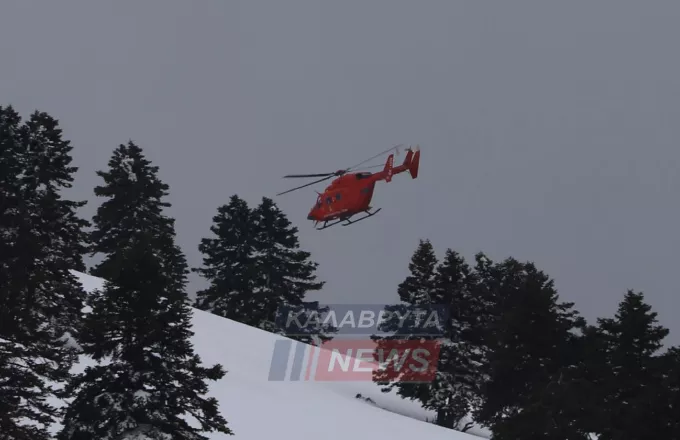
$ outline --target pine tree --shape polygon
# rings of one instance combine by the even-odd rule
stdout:
[[[478,326],[484,313],[483,304],[475,294],[477,276],[461,255],[448,248],[444,259],[438,267],[435,277],[435,287],[432,299],[433,303],[445,305],[448,310],[449,318],[445,326],[436,378],[429,386],[428,398],[423,400],[423,407],[437,411],[437,423],[442,426],[453,428],[457,427],[462,419],[469,414],[471,409],[478,399],[481,380],[482,347],[478,331]]]
[[[169,194],[169,186],[161,181],[157,175],[159,168],[151,163],[144,155],[141,148],[130,141],[115,149],[109,162],[107,171],[97,171],[97,175],[104,180],[104,185],[95,187],[95,196],[106,198],[93,218],[96,228],[91,234],[91,255],[104,255],[104,259],[89,272],[93,275],[108,280],[118,279],[121,266],[126,263],[122,258],[127,246],[134,244],[134,238],[142,232],[148,232],[162,240],[167,240],[168,235],[174,235],[174,220],[163,215],[163,210],[171,205],[161,200]]]
[[[433,306],[433,300],[436,296],[436,277],[438,260],[431,241],[421,239],[411,258],[408,268],[410,274],[398,286],[397,293],[403,304],[389,305],[385,307],[386,316],[391,318],[381,323],[379,330],[384,336],[375,335],[371,337],[377,344],[378,350],[389,352],[393,348],[398,347],[402,341],[409,341],[429,338],[421,335],[408,334],[408,319],[399,322],[399,317],[407,317],[408,308]],[[405,399],[427,401],[431,398],[431,389],[427,383],[408,381],[403,381],[395,377],[393,372],[389,370],[376,370],[373,375],[373,381],[380,386],[382,392],[389,392],[396,389],[399,396]],[[438,338],[435,336],[428,339]]]
[[[579,430],[571,426],[571,421],[555,415],[560,412],[548,404],[556,386],[562,383],[561,376],[576,363],[575,345],[577,338],[574,332],[585,325],[571,303],[560,303],[552,280],[532,263],[522,263],[509,257],[502,263],[491,265],[482,259],[480,293],[491,306],[489,316],[485,326],[485,343],[487,347],[482,405],[475,413],[477,421],[491,428],[495,439],[560,437],[570,439],[585,438]]]
[[[607,366],[606,374],[600,384],[600,395],[604,398],[598,402],[602,415],[600,428],[597,432],[601,440],[636,439],[650,438],[650,428],[658,424],[659,416],[654,410],[662,388],[655,366],[659,363],[657,356],[669,331],[657,323],[657,313],[651,311],[651,306],[645,303],[643,294],[627,291],[614,318],[598,318],[598,332],[603,348],[602,352]]]
[[[78,279],[71,273],[71,269],[81,269],[85,233],[80,229],[88,223],[78,218],[75,211],[85,203],[62,199],[60,191],[71,186],[76,168],[70,166],[71,144],[62,138],[58,122],[44,112],[34,112],[24,124],[12,107],[0,108],[0,228],[3,232],[0,237],[0,300],[3,305],[0,309],[0,438],[23,438],[42,439],[49,438],[48,427],[57,420],[58,410],[46,400],[51,397],[60,397],[58,386],[66,380],[77,355],[70,338],[79,332],[84,294]]]
[[[652,370],[654,379],[652,388],[645,391],[650,392],[655,397],[648,409],[649,413],[653,414],[653,418],[645,421],[645,426],[648,430],[649,438],[680,438],[680,403],[680,347],[671,347],[667,352],[654,358]]]
[[[207,288],[197,293],[196,307],[226,318],[274,333],[283,334],[305,342],[312,342],[315,336],[323,341],[330,339],[327,333],[333,329],[329,327],[316,334],[289,334],[279,319],[282,306],[299,313],[325,312],[317,303],[304,300],[308,292],[320,290],[324,283],[316,280],[315,272],[317,264],[309,260],[310,254],[300,249],[297,232],[285,215],[270,198],[263,198],[261,203],[252,211],[238,195],[233,195],[228,204],[220,206],[211,227],[214,238],[204,238],[198,248],[204,255],[203,266],[195,270],[211,283]]]
[[[597,328],[591,325],[585,325],[569,339],[573,357],[561,371],[558,380],[550,383],[545,388],[538,404],[540,411],[547,407],[552,411],[550,422],[555,425],[567,426],[566,432],[558,433],[562,438],[586,439],[591,440],[590,436],[597,431],[603,419],[603,409],[598,402],[602,402],[604,398],[602,383],[608,372],[604,345]]]
[[[435,280],[438,261],[432,243],[428,240],[420,240],[417,248],[413,255],[408,267],[410,273],[403,282],[399,284],[397,293],[401,301],[414,306],[421,305],[428,305],[432,304],[432,297],[437,284]]]
[[[23,166],[25,171],[20,181],[23,186],[24,201],[34,200],[31,219],[35,222],[33,238],[44,253],[44,263],[51,276],[50,286],[44,293],[45,316],[50,316],[58,334],[76,337],[80,326],[85,293],[81,285],[71,271],[85,271],[83,257],[87,250],[88,239],[85,229],[91,224],[77,215],[77,210],[86,205],[86,201],[72,201],[63,198],[59,192],[72,187],[77,167],[71,166],[72,158],[70,154],[73,148],[68,140],[62,139],[62,132],[57,120],[46,113],[35,111],[26,123],[23,139],[23,143],[26,147]]]
[[[298,231],[270,198],[264,197],[253,213],[255,229],[255,261],[257,277],[252,295],[254,306],[250,312],[259,327],[270,332],[285,335],[305,343],[324,342],[333,338],[328,334],[336,330],[329,325],[318,329],[313,333],[307,334],[290,333],[281,320],[281,311],[295,310],[310,317],[312,313],[321,314],[327,312],[328,308],[320,307],[317,301],[306,301],[308,293],[322,290],[325,283],[318,280],[315,274],[318,264],[310,260],[311,254],[301,249],[297,235]]]
[[[412,383],[395,381],[388,385],[383,372],[378,372],[373,379],[381,385],[387,385],[383,391],[396,387],[402,397],[419,401],[424,408],[437,411],[436,424],[456,430],[478,400],[481,381],[482,342],[478,327],[483,314],[483,302],[475,294],[477,276],[461,255],[450,249],[446,250],[444,259],[439,264],[432,245],[429,240],[421,240],[409,266],[410,274],[399,286],[398,293],[402,301],[414,306],[429,307],[444,307],[448,320],[440,324],[444,334],[424,337],[423,335],[396,335],[383,338],[374,338],[381,344],[398,339],[439,339],[440,347],[436,376],[431,383]],[[388,332],[396,329],[393,323],[389,323],[380,330]],[[461,429],[469,429],[470,423]]]
[[[210,285],[204,290],[197,292],[195,308],[256,327],[260,321],[252,318],[255,311],[253,307],[253,293],[257,268],[255,260],[255,233],[254,216],[246,201],[234,194],[228,203],[219,207],[210,230],[214,234],[214,238],[203,238],[199,246],[200,252],[204,255],[202,267],[194,270],[209,281]]]
[[[191,314],[185,289],[188,270],[184,255],[175,243],[174,220],[161,213],[168,188],[156,175],[158,168],[151,166],[139,147],[131,142],[116,149],[110,163],[110,171],[98,173],[104,178],[106,185],[95,189],[97,194],[108,197],[95,216],[94,249],[105,254],[105,258],[95,270],[96,274],[107,277],[105,288],[88,296],[88,305],[93,309],[86,319],[81,342],[85,353],[98,362],[69,382],[68,392],[75,396],[67,411],[59,440],[103,439],[156,439],[167,438],[192,440],[207,439],[201,432],[215,431],[232,434],[220,412],[216,399],[203,397],[208,391],[206,380],[219,380],[225,373],[221,365],[203,367],[191,344]],[[200,425],[196,429],[184,416],[190,416]]]

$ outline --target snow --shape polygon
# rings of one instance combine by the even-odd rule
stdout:
[[[133,167],[134,159],[130,158],[126,158],[122,159],[122,165],[123,169],[127,172],[128,176],[128,178],[132,181],[136,181],[137,177],[133,169]]]
[[[272,438],[297,440],[319,438],[326,440],[345,440],[349,438],[389,438],[393,440],[411,440],[416,437],[431,440],[476,440],[490,437],[487,431],[476,427],[464,433],[440,427],[428,422],[434,419],[434,413],[421,408],[418,403],[402,399],[395,394],[382,393],[376,384],[365,382],[269,381],[269,371],[275,342],[285,338],[202,311],[194,309],[192,344],[206,366],[220,363],[228,373],[218,382],[210,382],[210,395],[218,399],[221,413],[233,431],[233,437],[217,433],[207,434],[210,439],[263,440]],[[87,291],[103,287],[103,280],[74,271]],[[76,370],[81,370],[93,361],[84,357]],[[136,395],[142,399],[146,394],[140,390]],[[55,425],[51,430],[56,432],[60,427]]]

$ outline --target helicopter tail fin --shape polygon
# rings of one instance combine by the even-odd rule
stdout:
[[[384,169],[380,175],[380,179],[384,179],[387,183],[390,181],[393,175],[408,171],[413,179],[417,178],[419,169],[420,150],[418,145],[415,149],[409,148],[403,163],[394,168],[393,163],[394,158],[392,154],[389,156]]]
[[[419,169],[420,150],[418,145],[413,149],[409,148],[405,158],[403,164],[394,169],[394,173],[399,173],[403,172],[408,171],[413,179],[417,178]]]
[[[417,178],[419,169],[420,150],[419,146],[416,146],[415,152],[411,158],[409,163],[408,168],[410,174],[413,179]],[[413,152],[409,151],[409,156]]]

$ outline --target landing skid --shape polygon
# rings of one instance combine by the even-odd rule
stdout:
[[[367,214],[363,217],[359,218],[355,220],[351,220],[350,221],[351,217],[346,218],[337,220],[332,223],[325,222],[321,227],[315,227],[315,229],[320,230],[326,229],[330,227],[338,224],[344,222],[341,226],[347,226],[368,218],[378,213],[382,209],[379,208],[372,212],[369,210],[363,211]]]

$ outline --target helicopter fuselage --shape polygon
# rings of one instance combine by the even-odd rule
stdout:
[[[382,180],[389,183],[393,176],[400,173],[408,172],[414,180],[418,175],[420,152],[417,146],[415,151],[409,148],[403,163],[394,167],[394,153],[388,156],[382,171],[374,173],[366,172],[359,172],[347,173],[348,170],[339,170],[334,173],[312,174],[300,174],[283,176],[289,178],[321,178],[321,179],[283,192],[277,195],[284,194],[327,180],[333,176],[337,176],[325,189],[323,193],[319,193],[316,202],[309,212],[307,218],[317,224],[323,221],[323,226],[316,229],[324,229],[340,222],[348,225],[375,215],[380,209],[371,212],[370,204],[374,193],[375,183]],[[360,213],[366,213],[364,217],[357,219],[352,219],[353,216]],[[329,220],[333,224],[328,224]]]
[[[317,200],[315,204],[310,211],[307,218],[319,222],[323,222],[348,218],[358,213],[369,210],[374,191],[376,181],[380,179],[380,173],[375,174],[369,173],[352,173],[340,177],[334,180],[324,191],[318,195]]]

